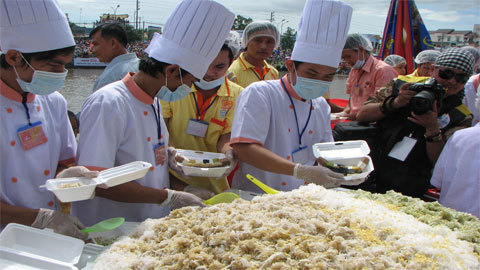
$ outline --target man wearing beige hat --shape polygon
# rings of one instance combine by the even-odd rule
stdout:
[[[0,57],[1,64],[0,79],[0,125],[1,135],[0,146],[1,150],[0,167],[1,226],[13,222],[28,225],[38,228],[50,228],[59,233],[86,240],[87,236],[79,230],[85,227],[76,218],[60,212],[60,208],[53,193],[39,190],[39,186],[45,184],[46,180],[57,177],[96,176],[98,172],[90,172],[86,168],[74,167],[61,171],[75,162],[76,142],[67,114],[67,103],[63,96],[57,92],[62,86],[67,73],[64,66],[72,60],[75,43],[65,15],[55,0],[0,0],[0,48],[3,52]]]
[[[231,143],[235,154],[241,162],[233,181],[234,188],[260,192],[258,188],[244,178],[247,173],[251,174],[275,189],[286,191],[294,189],[306,183],[313,183],[330,187],[337,186],[343,183],[343,175],[331,171],[321,166],[313,166],[315,160],[312,150],[313,143],[333,141],[330,125],[330,108],[322,96],[328,89],[338,66],[350,23],[352,8],[341,1],[329,0],[307,0],[305,5],[291,59],[286,62],[289,73],[281,79],[254,83],[245,89],[237,99],[231,138]]]
[[[168,159],[175,155],[167,153],[169,134],[163,118],[159,99],[170,102],[184,98],[191,90],[191,85],[205,74],[210,64],[218,54],[233,23],[234,14],[223,6],[211,0],[185,0],[180,2],[166,21],[163,35],[155,35],[146,51],[149,57],[140,61],[138,73],[127,74],[122,80],[108,85],[100,89],[87,98],[82,107],[79,145],[77,158],[78,164],[101,170],[139,160],[150,162],[153,166],[144,178],[107,189],[97,188],[95,199],[73,203],[72,212],[88,225],[103,219],[120,216],[124,217],[129,221],[142,221],[148,218],[159,218],[169,214],[170,208],[178,208],[189,205],[203,206],[202,200],[191,193],[169,190]]]

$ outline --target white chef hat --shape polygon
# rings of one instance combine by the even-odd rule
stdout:
[[[26,53],[40,52],[54,50],[74,46],[75,42],[66,17],[60,8],[57,0],[0,0],[0,49],[5,53],[11,49]]]
[[[149,56],[159,61],[171,64],[176,64],[197,78],[203,78],[209,66],[218,54],[233,24],[235,15],[229,10],[222,5],[211,0],[182,0],[176,7],[165,23],[163,34],[153,38],[146,50]]]
[[[298,30],[295,44],[293,50],[291,59],[295,61],[305,62],[324,65],[336,68],[338,67],[350,24],[352,12],[352,7],[343,2],[334,0],[307,0],[304,7]]]

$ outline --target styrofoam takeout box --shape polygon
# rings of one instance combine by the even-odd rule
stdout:
[[[150,163],[141,161],[137,161],[108,169],[101,171],[97,177],[91,179],[83,177],[65,178],[51,179],[46,181],[46,189],[53,192],[60,201],[65,203],[70,202],[90,199],[93,198],[96,186],[111,187],[144,177],[152,165]],[[73,184],[79,182],[84,185],[77,187],[61,188],[62,185],[67,184]]]
[[[0,269],[77,269],[74,265],[79,261],[84,245],[82,240],[67,236],[61,235],[49,230],[43,230],[19,224],[9,223],[0,234]]]
[[[183,172],[186,176],[211,177],[216,178],[222,177],[225,172],[229,166],[208,168],[202,168],[198,167],[186,166],[179,162],[177,162],[178,166],[182,168]],[[177,149],[177,153],[182,156],[186,159],[194,159],[200,162],[204,159],[213,159],[215,158],[220,159],[224,159],[227,157],[223,153],[219,153],[198,151],[189,150]]]
[[[351,185],[357,185],[364,181],[368,174],[374,170],[373,163],[369,155],[370,150],[366,141],[362,140],[356,141],[342,141],[323,143],[318,143],[313,145],[313,153],[316,158],[321,157],[331,162],[341,164],[347,166],[356,166],[363,157],[367,157],[370,161],[362,173],[348,176],[344,176],[344,180],[351,182]],[[344,183],[344,185],[349,185],[348,183]]]

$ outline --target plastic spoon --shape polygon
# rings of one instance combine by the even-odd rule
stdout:
[[[120,226],[124,223],[125,219],[122,217],[115,217],[117,218],[112,218],[105,220],[102,221],[96,224],[81,230],[81,231],[86,233],[93,232],[102,232],[112,230]]]
[[[216,195],[205,201],[203,202],[207,205],[213,205],[221,203],[230,203],[234,201],[235,199],[240,198],[237,194],[230,192],[225,192]]]
[[[275,194],[279,193],[279,191],[268,186],[251,175],[249,174],[247,174],[246,177],[256,185],[268,194]]]

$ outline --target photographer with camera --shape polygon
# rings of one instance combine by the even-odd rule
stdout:
[[[457,130],[471,126],[472,117],[470,111],[462,102],[464,94],[464,86],[473,71],[474,60],[470,54],[457,48],[452,48],[442,53],[435,62],[432,78],[410,77],[401,76],[376,92],[376,94],[367,100],[357,115],[357,120],[363,122],[377,122],[378,136],[376,140],[377,146],[373,155],[375,166],[375,191],[382,192],[392,189],[407,195],[417,197],[422,196],[429,186],[431,171],[447,139]]]

